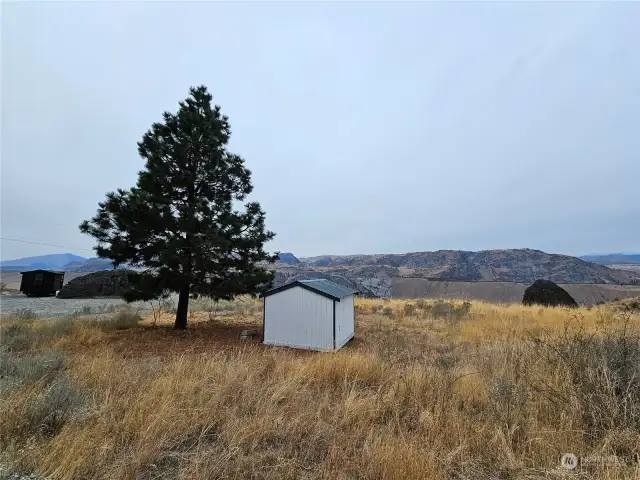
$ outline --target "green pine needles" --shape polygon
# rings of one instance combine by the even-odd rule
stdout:
[[[265,214],[257,202],[246,202],[243,211],[234,210],[234,203],[241,202],[252,192],[251,175],[242,157],[226,151],[231,133],[228,117],[222,114],[219,106],[212,107],[212,97],[204,86],[190,88],[188,99],[180,102],[177,114],[164,112],[162,122],[154,123],[138,144],[139,155],[147,161],[134,188],[107,193],[94,218],[80,224],[80,230],[96,239],[95,251],[99,257],[111,260],[115,266],[126,264],[146,269],[134,280],[132,290],[125,295],[126,301],[149,300],[178,292],[179,298],[174,328],[187,328],[188,298],[200,296],[228,300],[240,294],[257,294],[270,287],[274,274],[264,267],[276,260],[278,256],[265,253],[264,244],[275,236],[265,228]]]

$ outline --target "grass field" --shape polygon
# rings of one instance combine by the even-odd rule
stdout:
[[[139,319],[134,311],[120,311],[107,321],[78,316],[54,320],[3,317],[0,409],[0,464],[14,472],[29,472],[58,479],[102,478],[106,479],[323,478],[356,479],[639,478],[640,470],[632,460],[640,451],[640,315],[608,308],[567,310],[480,303],[358,300],[356,338],[338,353],[319,353],[266,347],[254,341],[238,340],[239,330],[261,324],[261,304],[248,300],[221,305],[216,311],[204,301],[193,305],[188,332],[172,331],[170,313]],[[572,471],[561,467],[559,458],[567,452],[582,457],[583,464]]]

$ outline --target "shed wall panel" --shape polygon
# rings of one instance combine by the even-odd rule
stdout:
[[[267,344],[324,350],[333,349],[333,304],[332,300],[300,287],[295,287],[269,296],[264,299],[265,305],[264,343]]]
[[[355,327],[354,308],[354,295],[341,298],[340,302],[336,302],[336,348],[342,347],[354,334]]]

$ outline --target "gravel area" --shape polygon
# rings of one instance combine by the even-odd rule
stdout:
[[[127,305],[122,299],[116,298],[67,299],[60,299],[56,297],[27,297],[23,295],[2,295],[0,298],[0,314],[6,315],[15,313],[26,310],[30,310],[35,316],[44,318],[55,317],[70,315],[77,312],[86,313],[102,313],[113,310]],[[134,308],[149,309],[148,305],[134,304]]]

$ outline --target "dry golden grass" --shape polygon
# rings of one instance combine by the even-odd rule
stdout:
[[[189,332],[171,331],[171,315],[162,315],[154,328],[150,319],[121,318],[117,325],[79,318],[66,321],[34,321],[21,328],[11,319],[3,319],[4,376],[23,379],[2,389],[0,396],[0,462],[13,468],[59,479],[97,478],[112,479],[314,478],[429,479],[466,478],[637,478],[639,471],[634,464],[612,465],[601,462],[570,472],[559,467],[560,456],[568,451],[580,455],[615,455],[624,460],[640,452],[640,417],[625,399],[639,399],[640,385],[631,378],[626,392],[616,391],[611,368],[599,375],[598,341],[613,338],[631,345],[640,330],[640,317],[602,309],[570,310],[484,304],[444,306],[443,302],[358,300],[356,340],[337,353],[319,353],[269,347],[236,339],[239,328],[261,324],[260,307],[253,302],[209,322],[207,312],[193,312]]]

